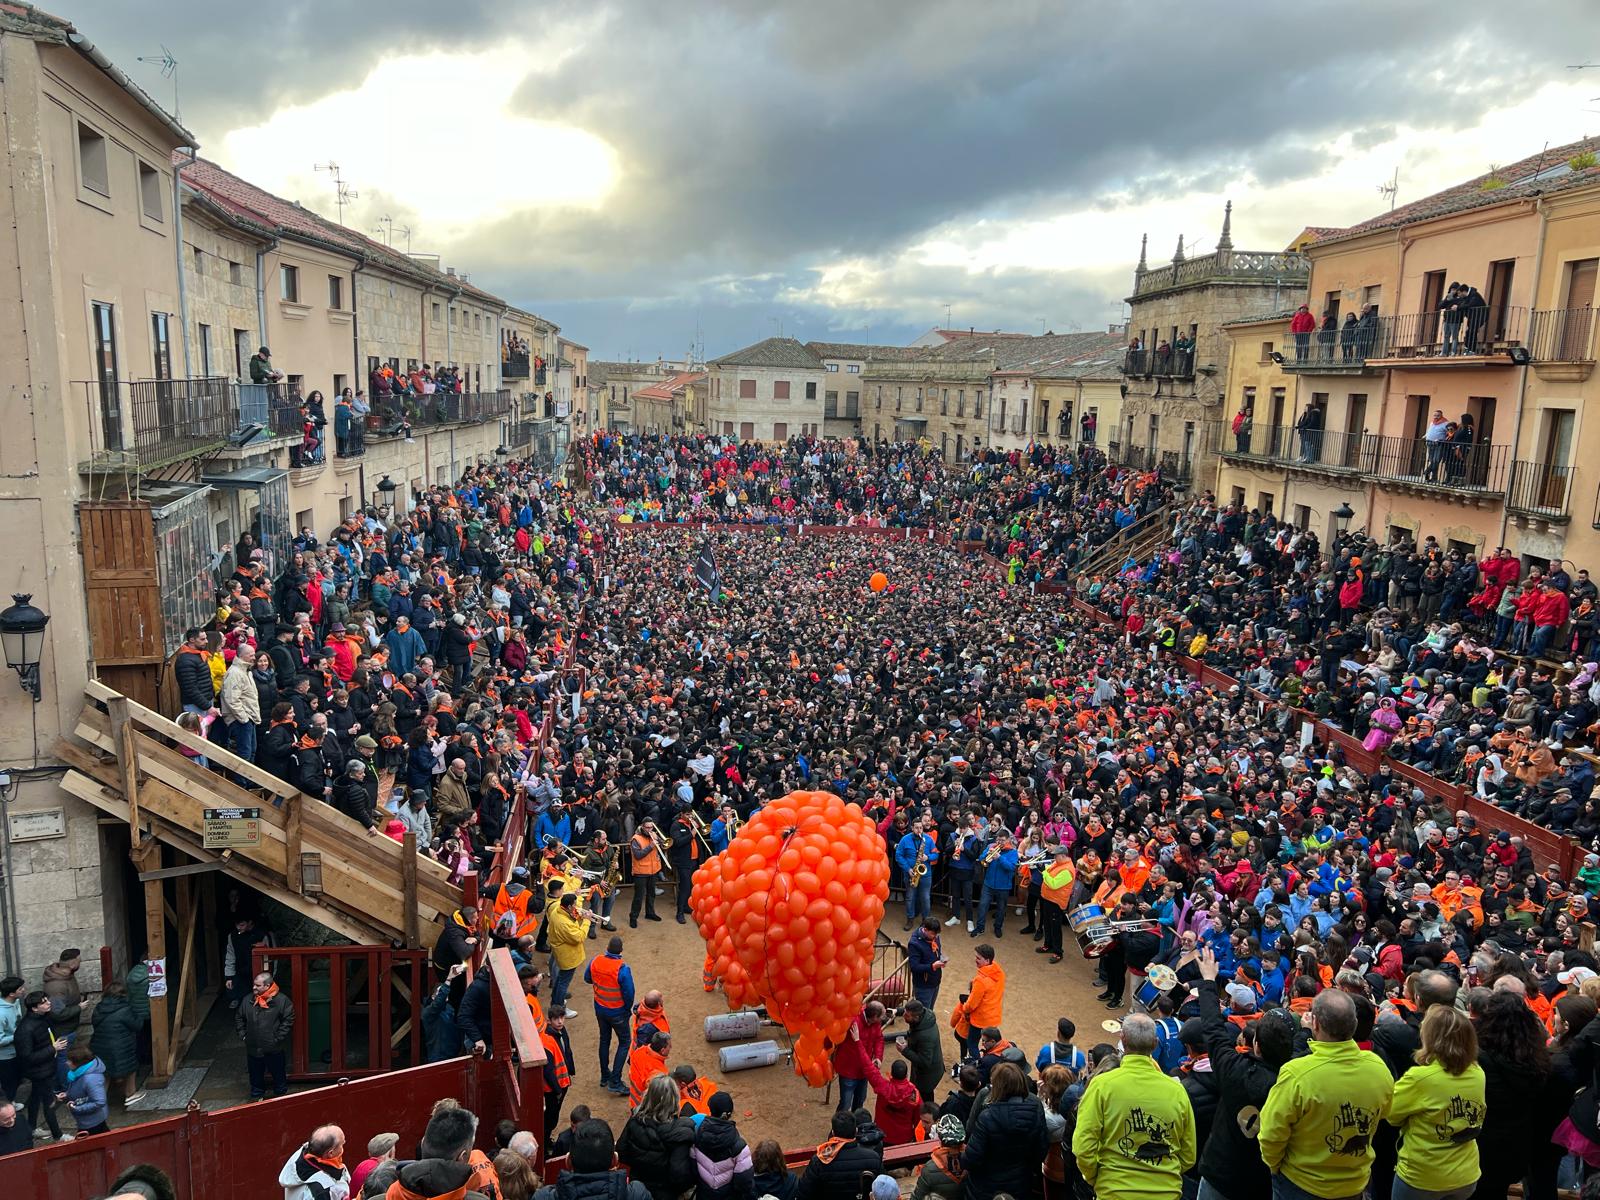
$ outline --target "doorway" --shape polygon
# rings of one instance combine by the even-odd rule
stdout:
[[[1427,272],[1423,277],[1421,299],[1421,312],[1418,319],[1419,325],[1414,346],[1435,347],[1439,340],[1440,320],[1439,306],[1444,294],[1446,283],[1446,272],[1441,270]]]
[[[1486,331],[1490,345],[1479,345],[1480,350],[1488,352],[1492,345],[1504,343],[1507,334],[1510,297],[1515,266],[1515,259],[1493,261],[1489,268],[1487,299],[1490,306]]]

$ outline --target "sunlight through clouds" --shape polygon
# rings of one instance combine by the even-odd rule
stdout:
[[[620,172],[616,153],[606,141],[580,128],[521,116],[509,110],[511,98],[529,70],[530,50],[515,46],[486,53],[407,56],[384,59],[354,88],[327,95],[309,104],[277,110],[261,124],[232,131],[222,141],[218,161],[266,187],[324,213],[332,213],[332,183],[312,170],[315,162],[337,161],[345,182],[362,193],[355,214],[386,211],[414,222],[425,241],[434,245],[463,234],[476,225],[521,210],[543,208],[598,208],[616,185]]]

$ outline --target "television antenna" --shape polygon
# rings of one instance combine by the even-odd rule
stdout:
[[[386,214],[378,218],[378,225],[374,227],[373,232],[383,236],[386,246],[392,247],[393,228],[394,224],[392,216]]]
[[[339,164],[331,160],[326,163],[314,164],[314,171],[329,171],[334,177],[336,188],[336,203],[338,211],[338,222],[343,226],[343,212],[345,205],[359,198],[359,193],[353,188],[342,180]]]
[[[1389,200],[1390,211],[1394,211],[1398,189],[1398,168],[1397,166],[1391,180],[1378,186],[1377,190]]]
[[[412,231],[409,226],[402,226],[394,232],[405,238],[406,244],[406,254],[409,256],[411,252],[410,243]]]
[[[179,104],[176,76],[178,61],[167,46],[163,44],[159,55],[138,56],[136,61],[159,66],[161,78],[173,80],[173,117],[181,121],[181,112]]]

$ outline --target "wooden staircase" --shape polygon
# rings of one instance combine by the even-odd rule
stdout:
[[[94,680],[85,685],[86,702],[71,739],[61,738],[54,751],[70,768],[61,785],[68,791],[128,825],[136,860],[151,841],[173,848],[193,863],[165,872],[220,870],[355,943],[417,947],[433,942],[430,926],[443,923],[463,901],[463,889],[450,883],[443,865],[415,854],[414,844],[372,835],[344,814]],[[259,843],[220,851],[204,847],[205,809],[260,808]],[[179,746],[187,746],[253,786],[247,788],[187,757]]]
[[[1154,551],[1166,541],[1172,519],[1172,506],[1168,504],[1158,508],[1119,532],[1108,542],[1099,547],[1075,569],[1074,575],[1081,572],[1091,577],[1114,575],[1130,556],[1142,563],[1146,562]]]

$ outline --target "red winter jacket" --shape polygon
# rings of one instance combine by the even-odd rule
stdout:
[[[884,1134],[885,1145],[890,1146],[911,1143],[917,1140],[916,1130],[921,1114],[921,1097],[916,1087],[909,1079],[899,1080],[886,1076],[876,1064],[868,1062],[866,1079],[878,1097],[874,1113],[874,1121]]]
[[[1316,330],[1317,326],[1316,318],[1308,311],[1302,310],[1297,312],[1292,319],[1290,328],[1292,333],[1308,333]]]
[[[864,1013],[858,1013],[853,1024],[859,1035],[859,1039],[847,1036],[834,1053],[834,1068],[841,1077],[855,1079],[869,1078],[868,1065],[882,1059],[884,1052],[884,1038],[881,1025],[867,1023]]]
[[[1558,590],[1551,589],[1540,593],[1533,610],[1533,622],[1535,626],[1551,626],[1560,627],[1566,623],[1570,614],[1570,604],[1566,595]]]

